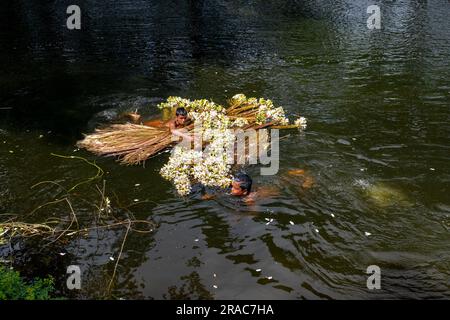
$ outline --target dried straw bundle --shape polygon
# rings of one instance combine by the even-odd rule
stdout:
[[[77,143],[78,147],[86,149],[98,155],[107,156],[118,156],[121,163],[129,165],[138,164],[145,160],[151,156],[156,154],[172,144],[171,134],[168,129],[158,128],[141,125],[126,123],[128,124],[117,124],[101,129],[96,129],[95,133],[85,136],[85,138]]]

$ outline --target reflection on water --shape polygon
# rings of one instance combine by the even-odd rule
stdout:
[[[68,187],[96,173],[81,163],[50,157],[50,153],[82,156],[95,161],[105,170],[106,190],[118,215],[131,214],[137,219],[157,221],[158,229],[152,234],[129,233],[119,265],[113,293],[114,298],[255,298],[270,299],[325,298],[448,298],[449,256],[449,109],[450,7],[447,1],[408,1],[382,2],[382,31],[368,31],[366,25],[366,10],[371,1],[249,1],[117,1],[113,7],[105,2],[85,0],[81,33],[64,30],[65,9],[60,3],[29,2],[4,5],[0,17],[9,27],[0,29],[0,57],[3,62],[0,84],[0,139],[0,212],[27,214],[39,205],[62,195],[56,188],[29,188],[39,181],[54,180]],[[253,177],[255,190],[261,190],[261,197],[250,204],[222,193],[209,200],[201,200],[201,189],[188,198],[178,198],[171,185],[157,173],[167,158],[167,153],[147,161],[144,167],[122,167],[109,158],[99,159],[74,147],[76,140],[99,125],[113,121],[122,113],[136,110],[147,118],[157,114],[156,104],[172,94],[190,98],[210,98],[220,104],[237,92],[269,98],[292,114],[308,117],[308,129],[302,134],[295,132],[280,141],[280,172],[274,176],[261,176],[258,165],[244,168]],[[109,257],[117,257],[126,230],[118,229],[91,233],[58,249],[68,253],[48,260],[34,259],[35,272],[58,272],[47,265],[80,264],[84,277],[80,298],[103,298],[115,264]],[[77,190],[74,208],[79,218],[90,222],[98,195],[94,183]],[[375,292],[366,290],[366,267],[373,264],[382,267],[382,290]],[[47,208],[30,217],[35,221],[54,216],[68,216],[65,208]]]

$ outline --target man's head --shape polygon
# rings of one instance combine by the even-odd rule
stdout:
[[[237,175],[236,176],[232,182],[232,187],[231,194],[235,196],[245,196],[249,194],[251,192],[252,180],[247,174],[241,173]]]
[[[176,118],[177,124],[182,125],[183,125],[187,118],[187,114],[188,114],[185,108],[181,107],[180,107],[176,109]]]

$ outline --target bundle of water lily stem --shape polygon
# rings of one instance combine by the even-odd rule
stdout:
[[[191,190],[191,185],[196,182],[206,186],[217,187],[225,187],[230,184],[231,176],[230,156],[227,152],[227,147],[234,140],[233,129],[240,129],[244,130],[270,128],[284,129],[293,128],[304,129],[306,125],[306,118],[300,117],[291,124],[282,107],[275,107],[272,101],[264,98],[248,98],[242,94],[237,94],[228,101],[229,107],[224,107],[207,99],[191,100],[178,97],[169,97],[167,101],[158,105],[159,109],[172,111],[182,106],[187,110],[192,121],[185,128],[191,135],[200,135],[203,141],[208,141],[208,151],[183,147],[180,143],[176,147],[170,129],[128,123],[124,124],[115,124],[105,128],[99,129],[79,142],[78,146],[99,155],[108,156],[117,156],[120,162],[127,165],[138,164],[170,147],[174,147],[168,162],[163,167],[160,172],[163,177],[173,182],[179,195],[187,195]]]

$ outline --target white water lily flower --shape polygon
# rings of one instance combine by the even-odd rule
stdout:
[[[244,118],[237,118],[232,124],[231,126],[234,127],[242,127],[248,124],[248,120]]]
[[[301,117],[297,119],[294,122],[294,123],[298,128],[305,129],[307,125],[307,121],[305,117]]]

